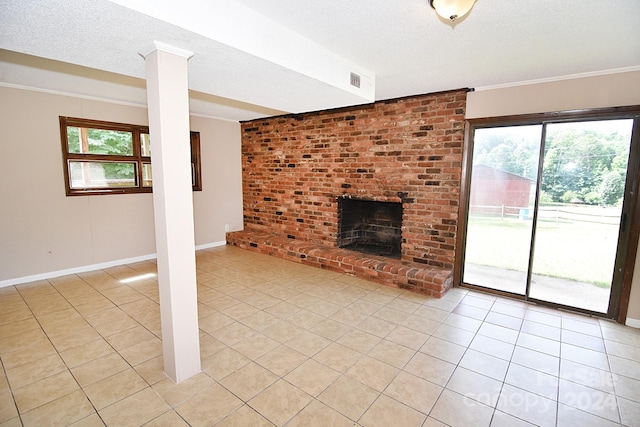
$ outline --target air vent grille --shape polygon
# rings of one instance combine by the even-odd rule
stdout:
[[[351,72],[350,75],[350,84],[355,87],[360,88],[360,82],[361,78],[358,74]]]

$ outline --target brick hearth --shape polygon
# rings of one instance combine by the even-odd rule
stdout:
[[[457,232],[466,95],[467,89],[377,102],[372,104],[327,111],[275,117],[242,123],[243,191],[244,231],[227,234],[227,243],[280,257],[347,273],[383,283],[440,296],[451,286]],[[338,223],[337,201],[341,196],[368,200],[403,203],[402,247],[400,260],[358,253],[337,247]]]
[[[227,237],[227,243],[238,247],[324,269],[341,272],[372,281],[400,288],[407,289],[437,297],[442,297],[451,286],[452,275],[451,271],[436,267],[428,267],[422,264],[410,262],[343,249],[316,244],[306,241],[293,240],[283,236],[257,229],[250,228],[240,232],[229,233]]]

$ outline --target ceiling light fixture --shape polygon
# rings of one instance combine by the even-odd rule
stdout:
[[[469,12],[477,0],[429,0],[431,7],[435,10],[438,15],[447,20],[454,22]]]

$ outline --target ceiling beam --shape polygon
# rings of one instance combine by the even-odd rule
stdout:
[[[233,0],[218,1],[202,0],[182,0],[178,2],[170,0],[108,0],[117,4],[171,24],[308,77],[355,95],[364,102],[373,102],[375,98],[375,74],[364,67],[360,66],[264,16],[253,10]],[[354,79],[360,83],[354,85]]]

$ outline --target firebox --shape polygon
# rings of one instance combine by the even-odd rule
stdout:
[[[338,201],[338,237],[337,242],[339,247],[377,255],[381,255],[396,258],[401,258],[401,234],[403,213],[402,208],[402,203],[366,200],[340,197]]]

